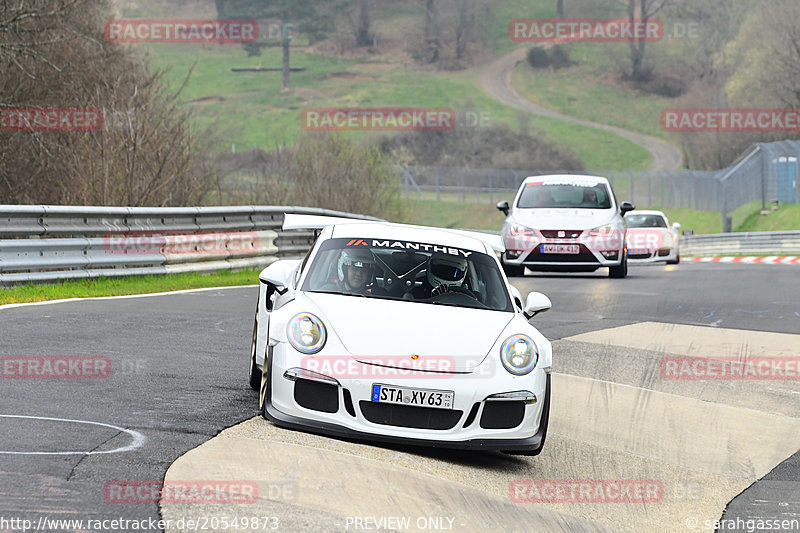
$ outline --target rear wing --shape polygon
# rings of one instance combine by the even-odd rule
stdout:
[[[327,226],[336,225],[369,223],[374,224],[384,224],[394,226],[404,226],[412,228],[434,229],[440,231],[454,233],[458,234],[481,241],[494,250],[498,252],[506,251],[502,238],[499,234],[485,233],[477,231],[443,228],[383,222],[374,220],[354,219],[349,218],[314,215],[295,214],[287,213],[284,218],[283,229],[288,230],[315,229],[321,229]]]

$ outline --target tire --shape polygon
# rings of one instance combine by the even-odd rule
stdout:
[[[626,277],[628,272],[627,257],[627,249],[623,253],[622,261],[620,265],[616,266],[609,267],[609,277],[614,278],[621,279]]]
[[[672,260],[666,262],[666,264],[679,264],[680,262],[680,253],[678,252],[677,256],[676,254],[676,259]]]
[[[540,454],[544,446],[547,434],[549,423],[549,414],[550,406],[548,401],[545,411],[542,414],[540,425],[544,424],[542,438],[539,444],[536,448],[522,451],[519,450],[509,451],[502,452],[509,455],[526,456],[536,456]]]
[[[501,261],[502,268],[505,273],[507,277],[524,277],[524,266],[518,265],[510,265],[505,263]]]
[[[261,386],[261,382],[262,374],[261,370],[257,367],[256,360],[257,334],[258,328],[258,307],[259,303],[257,303],[256,314],[255,313],[253,332],[251,347],[249,382],[250,387],[254,390],[259,391]]]

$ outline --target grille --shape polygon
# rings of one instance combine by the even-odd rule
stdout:
[[[308,409],[329,413],[333,413],[339,410],[338,386],[303,379],[299,379],[295,382],[294,389],[294,399],[297,404]]]
[[[519,426],[522,422],[525,410],[525,403],[522,401],[489,401],[485,403],[483,412],[480,419],[480,426],[485,429],[510,429]]]
[[[582,234],[583,230],[540,230],[543,236],[548,239],[567,238],[573,239],[578,238]],[[559,232],[563,232],[565,234],[559,237]]]
[[[358,405],[364,417],[369,421],[377,424],[419,429],[442,430],[452,429],[462,417],[463,411],[438,409],[423,407],[387,404],[361,400]]]

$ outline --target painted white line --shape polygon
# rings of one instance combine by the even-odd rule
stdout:
[[[252,285],[230,286],[190,289],[152,293],[98,297],[73,298],[33,302],[19,303],[0,305],[0,311],[7,309],[22,307],[54,304],[81,301],[105,300],[122,299],[128,299],[170,295],[218,290],[257,287],[258,283]]]
[[[123,428],[114,425],[91,421],[20,415],[8,415],[0,414],[0,418],[9,418],[39,420],[73,423],[99,426],[113,429],[119,432],[126,433],[132,437],[131,443],[126,446],[106,451],[76,451],[54,452],[40,452],[10,451],[0,450],[0,455],[95,455],[119,453],[129,452],[142,447],[147,440],[146,436],[136,431]]]

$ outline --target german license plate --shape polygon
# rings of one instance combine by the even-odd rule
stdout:
[[[541,252],[547,254],[579,254],[580,250],[579,245],[573,244],[541,244]]]
[[[450,391],[421,389],[382,384],[373,384],[371,401],[375,402],[445,409],[453,409],[454,392]]]
[[[647,249],[629,249],[628,252],[629,255],[649,255],[650,251]]]

